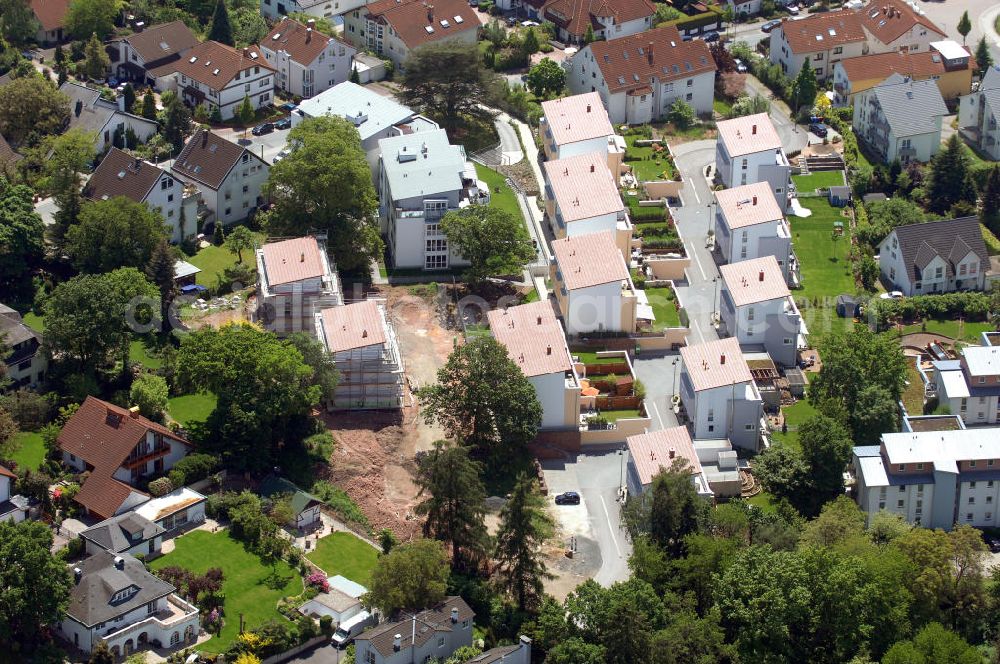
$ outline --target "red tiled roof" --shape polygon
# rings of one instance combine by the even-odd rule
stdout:
[[[734,158],[763,151],[779,149],[783,146],[767,112],[718,122],[717,124],[718,138],[726,148],[730,158]]]
[[[799,20],[783,20],[780,27],[793,53],[800,54],[829,50],[835,47],[857,42],[863,42],[866,38],[860,15],[855,11],[844,10],[814,14]]]
[[[611,122],[598,92],[590,92],[542,102],[542,108],[547,127],[557,144],[561,146],[574,142],[606,137],[615,134]]]
[[[748,366],[741,352],[738,340],[734,336],[701,344],[682,347],[680,352],[684,369],[690,380],[695,391],[700,391],[752,381],[752,377]]]
[[[278,242],[268,243],[261,248],[268,286],[273,286],[322,277],[325,273],[325,263],[316,238],[312,236],[308,236]]]
[[[583,38],[589,25],[598,30],[604,27],[596,18],[613,17],[616,24],[620,24],[654,15],[656,11],[655,6],[647,0],[553,0],[544,7],[544,16],[576,38]]]
[[[17,479],[17,476],[11,471],[4,466],[0,465],[0,476],[4,476],[8,477],[12,479]]]
[[[527,377],[564,372],[572,369],[563,330],[555,315],[551,304],[547,300],[502,309],[492,310],[487,315],[491,331],[496,340],[505,346],[509,356],[521,369]]]
[[[889,2],[880,1],[876,0],[858,11],[863,25],[874,37],[887,46],[917,25],[922,25],[929,30],[942,36],[946,36],[944,32],[928,18],[924,15],[917,14],[910,6],[900,0]]]
[[[783,219],[784,215],[774,195],[769,183],[765,181],[716,192],[716,203],[730,229],[736,229],[767,222],[775,221]]]
[[[87,478],[74,498],[74,500],[99,517],[105,519],[114,516],[133,492],[142,495],[148,495],[141,491],[129,486],[113,477],[113,472],[95,470]]]
[[[932,50],[923,52],[904,53],[896,51],[844,59],[840,63],[850,81],[854,82],[864,80],[884,80],[894,73],[919,80],[951,71],[976,68],[976,60],[970,57],[966,66],[946,68],[943,58],[938,52]]]
[[[688,430],[684,425],[642,434],[630,436],[626,439],[631,461],[639,476],[640,483],[644,486],[651,483],[653,477],[663,470],[669,469],[676,459],[682,458],[688,460],[691,474],[701,474],[702,468]]]
[[[785,278],[773,254],[759,258],[722,265],[720,270],[725,286],[737,307],[788,297],[790,293]]]
[[[251,158],[265,163],[252,152],[205,129],[199,129],[188,141],[174,162],[172,170],[175,174],[192,179],[205,185],[217,191],[227,175],[247,151]]]
[[[607,166],[607,159],[600,153],[595,152],[544,162],[546,178],[564,221],[569,222],[611,214],[624,212],[624,206],[613,176]]]
[[[274,67],[268,63],[256,47],[238,49],[213,41],[207,41],[192,47],[183,57],[168,64],[150,71],[150,75],[159,76],[176,72],[186,76],[206,85],[211,89],[220,90],[228,85],[239,72],[256,67],[260,67],[274,71]]]
[[[411,50],[424,44],[450,38],[469,30],[478,31],[480,24],[475,12],[465,0],[434,0],[433,5],[421,0],[378,0],[365,7],[369,19],[390,25],[400,39]]]
[[[382,313],[374,300],[367,300],[359,302],[323,309],[321,313],[323,336],[329,352],[334,353],[385,343],[386,339]]]
[[[594,42],[588,46],[597,65],[600,69],[610,92],[628,91],[649,86],[655,80],[670,81],[716,71],[716,66],[708,45],[702,40],[683,41],[675,26],[668,26],[613,40]]]
[[[562,279],[568,291],[629,279],[629,273],[620,249],[616,246],[612,232],[604,231],[555,240],[551,244]]]
[[[64,20],[70,4],[70,0],[30,0],[30,6],[35,16],[45,31],[50,31],[55,30],[64,26]]]
[[[345,44],[336,39],[310,29],[305,25],[289,18],[286,18],[273,27],[258,47],[274,52],[285,51],[293,61],[307,66],[313,63],[316,59],[331,42]]]

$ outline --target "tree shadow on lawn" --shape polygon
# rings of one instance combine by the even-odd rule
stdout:
[[[279,574],[276,569],[272,569],[270,573],[265,576],[262,580],[258,582],[258,586],[262,583],[270,589],[275,591],[283,589],[287,583],[291,581],[295,574],[290,574],[286,576]]]

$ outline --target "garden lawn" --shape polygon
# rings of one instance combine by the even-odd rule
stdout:
[[[149,349],[144,339],[135,339],[130,342],[129,358],[131,362],[142,364],[146,369],[153,370],[159,369],[162,365],[162,360],[150,354]]]
[[[856,292],[850,259],[849,220],[822,198],[799,199],[802,206],[812,210],[813,214],[809,218],[789,217],[793,239],[793,246],[801,266],[802,289],[793,292],[793,296],[800,305],[814,344],[819,336],[834,328],[848,329],[852,324],[851,319],[837,318],[835,312],[835,297],[843,293],[852,294]],[[835,221],[844,223],[844,235],[832,240]]]
[[[637,157],[641,159],[624,162],[631,167],[638,181],[652,181],[676,178],[676,172],[671,166],[667,150],[663,150],[659,159],[655,155],[654,149],[650,146],[635,147],[635,140],[646,140],[641,134],[625,135],[628,155]]]
[[[661,288],[646,288],[645,292],[648,298],[650,306],[652,307],[655,318],[653,326],[654,330],[662,330],[668,328],[680,327],[680,321],[679,312],[675,303],[675,296],[672,289],[668,287]]]
[[[300,594],[303,590],[301,576],[284,561],[280,561],[273,567],[278,577],[272,577],[272,568],[264,565],[256,555],[247,551],[242,543],[230,537],[227,530],[212,533],[202,530],[195,530],[176,539],[173,551],[150,562],[149,566],[154,571],[170,566],[177,566],[200,574],[212,567],[220,567],[225,575],[221,592],[225,595],[225,625],[219,635],[198,646],[199,650],[211,653],[223,653],[238,635],[241,613],[247,629],[251,630],[270,620],[286,620],[277,612],[277,602],[281,597]]]
[[[45,459],[46,449],[40,433],[24,431],[17,434],[13,439],[18,450],[12,455],[12,459],[17,465],[17,475],[22,475],[22,470],[37,470]]]
[[[374,547],[349,532],[338,531],[320,539],[315,550],[306,557],[325,571],[328,576],[340,575],[367,587],[370,581],[371,572],[376,563],[379,553]]]
[[[478,178],[483,181],[489,186],[491,198],[490,205],[504,210],[520,219],[522,215],[515,193],[506,183],[503,175],[476,162],[475,166]]]
[[[981,322],[939,319],[928,319],[926,323],[926,333],[940,335],[963,341],[979,343],[981,332],[994,331],[993,326],[988,322]],[[924,324],[919,322],[899,328],[899,334],[903,335],[924,332]]]
[[[806,175],[793,175],[792,180],[796,186],[796,191],[808,193],[818,189],[828,189],[833,186],[841,186],[845,184],[842,171],[820,171]]]
[[[597,351],[576,350],[571,347],[570,354],[579,358],[579,362],[586,364],[618,364],[624,361],[622,357],[618,356],[612,357],[604,357],[598,358]]]
[[[167,409],[170,416],[184,427],[193,422],[204,422],[216,406],[217,398],[214,394],[206,392],[178,396],[169,399]]]
[[[901,398],[908,415],[915,416],[923,415],[924,395],[924,382],[912,358],[907,358],[907,365],[906,378],[909,383],[905,388]]]
[[[776,513],[777,509],[774,503],[774,499],[773,495],[765,491],[760,492],[746,501],[751,505],[753,505],[760,509],[766,513]]]
[[[202,270],[196,276],[196,283],[208,287],[214,287],[222,277],[225,270],[237,263],[236,256],[224,247],[211,245],[198,251],[195,255],[186,260]]]
[[[45,328],[44,318],[41,316],[30,311],[22,315],[23,322],[29,327],[37,332],[44,332]]]
[[[599,414],[610,422],[614,422],[621,419],[630,419],[643,417],[638,409],[628,409],[624,410],[601,410]]]
[[[781,433],[780,429],[775,431],[773,435],[774,439],[783,443],[794,449],[799,450],[800,446],[797,429],[806,421],[816,414],[815,408],[804,398],[797,401],[794,405],[782,408],[788,430],[786,434]]]

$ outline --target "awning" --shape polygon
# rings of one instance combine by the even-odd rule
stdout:
[[[203,292],[207,290],[204,286],[196,284],[184,285],[181,289],[180,289],[182,293],[187,294],[198,292]]]
[[[637,318],[643,320],[656,321],[652,306],[647,304],[637,304],[636,310],[637,312]]]

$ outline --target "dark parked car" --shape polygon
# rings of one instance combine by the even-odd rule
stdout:
[[[250,132],[255,136],[261,136],[273,132],[275,128],[275,124],[268,122],[255,126]]]
[[[280,105],[278,109],[290,112],[296,109],[297,105],[291,102],[287,102]]]
[[[578,505],[581,501],[580,495],[576,492],[572,491],[568,491],[557,495],[554,502],[558,505]]]
[[[277,130],[283,130],[291,128],[291,122],[290,118],[282,118],[274,123],[274,128]]]
[[[718,32],[714,31],[711,31],[704,34],[702,38],[705,42],[714,42],[719,40],[720,36]]]
[[[764,23],[761,27],[762,32],[769,33],[779,26],[782,22],[779,20],[771,20]]]
[[[821,123],[811,123],[808,128],[810,132],[821,138],[825,138],[828,134],[828,129],[825,124]]]

